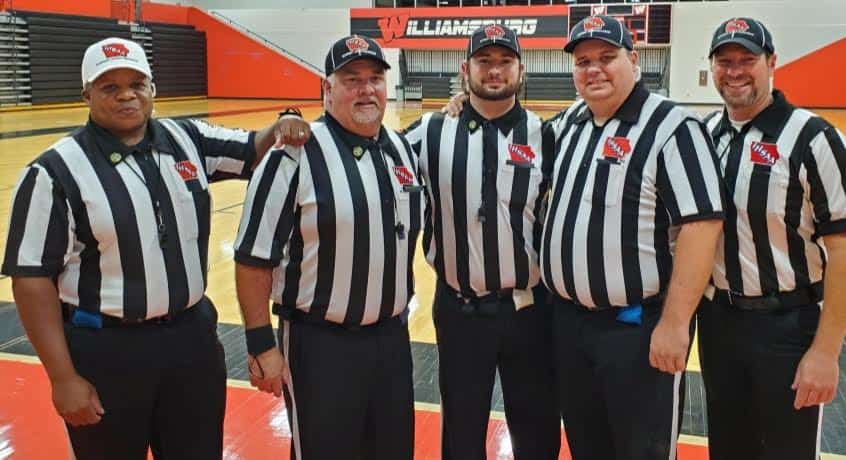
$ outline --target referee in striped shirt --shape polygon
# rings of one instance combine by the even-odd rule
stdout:
[[[385,69],[389,67],[378,44],[368,37],[350,36],[337,41],[326,56],[325,115],[311,126],[311,137],[304,146],[272,151],[257,169],[250,184],[235,247],[237,289],[245,324],[252,382],[262,390],[285,395],[293,440],[291,458],[315,460],[359,459],[411,460],[413,456],[413,424],[412,365],[407,323],[407,304],[413,293],[412,263],[423,214],[423,191],[416,159],[409,144],[398,134],[382,126],[386,97]],[[273,299],[273,311],[280,316],[279,349],[275,345],[267,299]]]
[[[459,117],[447,117],[439,113],[428,113],[406,130],[406,136],[420,156],[420,168],[428,188],[428,206],[423,248],[438,277],[433,311],[439,356],[439,379],[442,408],[442,457],[446,460],[478,460],[486,457],[486,436],[496,370],[500,373],[507,421],[515,459],[557,459],[560,446],[560,424],[554,401],[551,360],[550,311],[546,301],[548,294],[539,283],[538,253],[540,230],[539,208],[548,185],[542,174],[542,124],[538,116],[522,108],[515,98],[525,76],[517,37],[513,30],[497,25],[482,26],[471,35],[461,73],[470,92]]]
[[[723,460],[759,458],[792,460],[818,458],[823,405],[834,398],[839,376],[839,357],[846,328],[846,211],[846,151],[844,135],[825,120],[808,111],[793,107],[781,92],[770,87],[777,59],[771,34],[761,22],[751,18],[732,18],[719,26],[713,36],[710,52],[713,81],[726,105],[706,119],[718,153],[728,195],[724,236],[720,241],[713,281],[717,289],[712,300],[706,300],[699,311],[700,353],[707,400],[710,458]]]
[[[551,179],[550,199],[541,244],[541,273],[546,284],[554,293],[554,339],[556,382],[563,420],[574,459],[674,459],[684,384],[681,380],[693,333],[692,317],[711,273],[722,218],[721,187],[711,142],[704,125],[677,104],[649,92],[637,78],[638,53],[632,50],[631,34],[619,20],[608,16],[585,17],[572,31],[565,50],[573,55],[575,85],[583,98],[551,122],[557,136]]]
[[[154,90],[151,71],[142,48],[132,41],[109,37],[88,47],[82,62],[83,97],[90,110],[88,124],[61,139],[24,169],[14,195],[2,273],[12,276],[13,290],[21,321],[50,378],[54,406],[66,423],[76,459],[146,459],[149,446],[155,458],[206,459],[221,458],[226,374],[223,351],[216,335],[217,312],[205,295],[210,212],[209,181],[248,176],[255,160],[276,141],[290,140],[292,123],[279,123],[257,133],[218,128],[199,121],[152,120]]]

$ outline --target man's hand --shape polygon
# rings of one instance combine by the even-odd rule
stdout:
[[[691,324],[669,319],[663,314],[651,336],[649,360],[652,367],[671,374],[685,370],[690,341],[689,330]]]
[[[96,390],[92,384],[77,374],[52,382],[52,398],[54,406],[60,416],[72,426],[78,426],[96,424],[100,421],[105,412],[100,401]]]
[[[273,125],[273,133],[275,141],[273,145],[274,148],[279,148],[283,145],[301,146],[307,142],[311,134],[309,124],[301,118],[294,115],[284,115]]]
[[[796,396],[794,402],[794,408],[798,410],[804,407],[811,407],[823,403],[831,402],[835,394],[838,381],[839,371],[838,357],[817,350],[812,346],[804,355],[799,363],[791,389],[796,390]]]
[[[469,98],[465,93],[458,93],[451,98],[445,107],[442,108],[441,112],[446,114],[451,117],[458,117],[462,111],[464,102]]]
[[[290,381],[290,373],[287,362],[276,347],[274,347],[254,357],[248,355],[248,366],[251,384],[256,387],[261,391],[273,394],[278,397],[282,395],[282,386]]]

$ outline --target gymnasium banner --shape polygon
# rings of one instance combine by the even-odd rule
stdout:
[[[520,39],[522,48],[548,49],[563,48],[568,33],[569,6],[523,7],[485,7],[401,8],[373,8],[351,9],[351,33],[374,37],[383,47],[410,49],[463,49],[467,44],[467,39],[476,28],[487,24],[500,24],[514,30]]]
[[[520,38],[521,46],[526,49],[560,49],[565,45],[570,28],[586,16],[593,14],[606,14],[616,17],[628,26],[637,45],[669,45],[671,17],[671,6],[666,4],[658,5],[637,4],[633,5],[596,5],[527,7],[523,6],[481,7],[403,8],[355,8],[350,10],[350,28],[352,33],[373,37],[385,48],[422,49],[463,49],[471,32],[484,24],[499,24],[513,29]]]

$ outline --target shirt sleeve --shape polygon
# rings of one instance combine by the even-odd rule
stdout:
[[[815,137],[810,144],[811,154],[806,160],[814,166],[808,168],[808,182],[818,236],[846,232],[846,146],[846,141],[842,132],[829,125]]]
[[[36,163],[25,168],[18,182],[13,196],[2,273],[9,276],[52,277],[60,274],[64,267],[66,255],[70,253],[72,222],[67,201],[61,188],[51,177],[45,168]]]
[[[406,128],[401,133],[410,144],[415,154],[419,157],[421,154],[423,140],[426,135],[426,124],[422,122],[425,118],[421,117]]]
[[[290,151],[282,150],[273,150],[263,158],[248,185],[245,203],[234,247],[235,260],[242,264],[261,267],[272,267],[278,265],[283,255],[283,249],[289,240],[296,218],[297,198],[299,183],[299,158],[302,148],[290,148]]]
[[[178,125],[186,132],[196,147],[204,166],[206,174],[210,181],[216,181],[231,178],[249,178],[252,173],[252,165],[256,156],[255,145],[255,132],[226,128],[212,125],[200,120],[190,119],[188,120],[175,120]]]
[[[658,194],[668,211],[674,225],[679,225],[698,220],[719,219],[723,218],[723,189],[717,166],[713,145],[704,125],[695,119],[687,119],[678,127],[659,153],[656,185]]]

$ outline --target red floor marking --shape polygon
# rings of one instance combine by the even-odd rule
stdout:
[[[67,443],[63,425],[53,409],[46,375],[40,365],[0,359],[0,459],[33,460],[53,459],[62,460],[68,458]],[[224,432],[224,460],[283,460],[289,457],[291,435],[283,400],[247,388],[229,387]],[[417,410],[415,430],[415,460],[438,460],[440,456],[440,413],[426,410]],[[490,420],[487,442],[488,460],[511,460],[510,447],[505,421]],[[700,446],[681,444],[679,450],[679,460],[707,460],[707,448]],[[562,431],[562,453],[559,460],[571,460],[564,435]]]

